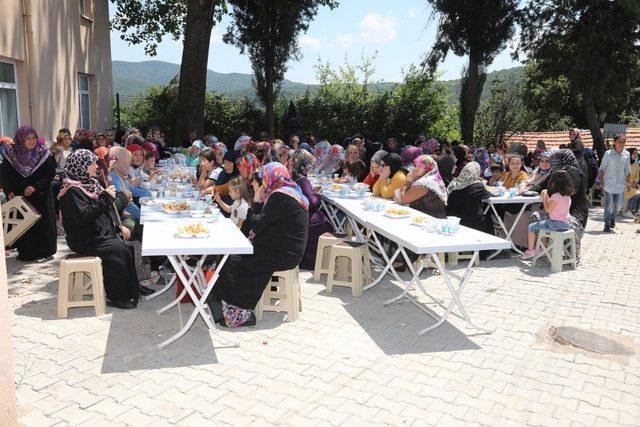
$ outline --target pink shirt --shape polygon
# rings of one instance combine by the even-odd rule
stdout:
[[[571,203],[571,198],[568,196],[564,196],[559,193],[554,193],[549,199],[554,202],[553,209],[549,213],[549,218],[552,220],[568,222],[570,218],[570,214],[569,214]]]

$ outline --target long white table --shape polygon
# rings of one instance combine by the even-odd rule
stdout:
[[[487,206],[484,211],[485,216],[490,208],[493,212],[501,228],[505,234],[506,238],[511,244],[510,248],[520,254],[523,254],[514,244],[511,236],[515,228],[527,207],[532,204],[541,203],[543,199],[539,196],[532,197],[518,196],[511,197],[501,196],[494,196],[482,201],[487,204]],[[522,206],[515,218],[513,223],[510,229],[507,228],[496,209],[496,205],[503,205],[505,204],[522,204]],[[499,254],[502,250],[497,250],[486,259],[492,259]]]
[[[219,273],[230,255],[239,254],[253,254],[253,248],[251,244],[232,221],[223,217],[212,223],[192,218],[182,219],[172,218],[167,215],[162,221],[146,221],[143,232],[142,256],[167,256],[176,274],[180,279],[184,286],[182,293],[171,303],[156,312],[160,314],[177,305],[187,293],[195,306],[188,320],[179,332],[158,345],[161,349],[180,338],[190,329],[198,315],[202,317],[210,331],[215,335],[237,347],[237,342],[221,335],[205,309],[206,300],[219,277]],[[180,238],[175,236],[177,226],[186,222],[202,222],[210,228],[210,236],[206,238]],[[218,264],[211,279],[207,282],[202,267],[208,255],[221,255],[222,259]],[[195,267],[190,267],[186,262],[188,256],[196,256],[200,257]],[[164,292],[173,285],[173,279],[163,289],[154,295]]]
[[[421,212],[402,206],[410,212],[411,218],[395,219],[384,216],[382,212],[376,212],[365,210],[361,199],[353,199],[324,194],[321,196],[327,207],[333,210],[334,218],[340,211],[352,225],[357,239],[375,246],[377,253],[384,259],[382,271],[374,281],[363,288],[366,290],[380,283],[386,274],[390,274],[404,286],[403,292],[396,297],[382,304],[385,306],[406,298],[436,320],[436,324],[419,331],[417,335],[423,335],[439,327],[445,322],[455,306],[459,309],[461,318],[474,328],[486,332],[493,331],[476,324],[472,321],[462,303],[461,296],[469,280],[475,262],[481,250],[493,250],[510,249],[511,243],[504,239],[462,226],[458,232],[451,236],[434,233],[427,233],[424,229],[412,225],[411,217],[426,216]],[[445,308],[440,301],[428,293],[419,276],[427,265],[430,258],[443,278],[452,298]],[[438,254],[448,252],[466,252],[471,251],[473,255],[465,269],[463,275],[459,275],[446,269]],[[414,288],[414,284],[425,295],[444,308],[446,312],[439,317],[424,309],[410,293]],[[401,254],[411,274],[411,279],[407,281],[400,278],[392,264]],[[383,236],[397,244],[397,249],[391,257],[387,256],[379,236]],[[420,255],[415,267],[412,263],[407,250]],[[385,208],[392,206],[399,207],[395,203],[385,200]]]

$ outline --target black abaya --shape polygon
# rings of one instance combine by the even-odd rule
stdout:
[[[225,302],[244,309],[254,309],[273,273],[295,268],[300,263],[306,247],[308,224],[308,212],[293,198],[285,194],[277,192],[270,196],[265,205],[254,203],[253,208],[252,229],[255,234],[253,241],[254,251],[252,255],[236,255],[230,256],[220,272],[220,276],[209,298],[211,303],[216,304],[210,299],[224,300]]]
[[[64,195],[60,201],[67,244],[71,250],[81,255],[101,257],[102,262],[104,289],[108,300],[122,302],[132,300],[137,303],[139,295],[139,283],[135,268],[134,247],[120,237],[113,219],[114,212],[113,199],[105,192],[101,193],[100,197],[96,200],[90,198],[77,188],[71,188]]]
[[[29,176],[23,177],[16,171],[11,163],[5,160],[0,166],[0,181],[6,195],[12,193],[16,196],[23,196],[39,213],[41,217],[29,230],[16,241],[14,245],[18,251],[18,259],[24,261],[31,261],[52,256],[57,252],[57,234],[54,203],[51,185],[56,173],[56,166],[54,158],[50,156],[45,162]],[[31,185],[36,191],[29,197],[24,196],[24,189]]]

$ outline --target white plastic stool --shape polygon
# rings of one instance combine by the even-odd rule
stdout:
[[[255,309],[257,320],[261,320],[264,311],[287,312],[287,321],[294,321],[298,319],[299,313],[302,309],[301,298],[299,284],[299,267],[293,269],[274,273],[271,280],[267,285],[264,292]]]
[[[454,267],[457,266],[460,260],[471,260],[474,254],[473,252],[451,252],[447,254],[447,264]],[[480,264],[479,257],[477,257],[474,263],[475,266],[478,266]]]
[[[561,272],[564,265],[568,264],[572,265],[574,269],[577,268],[577,260],[575,234],[573,230],[569,230],[562,232],[556,232],[545,230],[541,230],[538,235],[536,249],[539,253],[531,260],[534,267],[538,259],[544,256],[551,262],[551,273]],[[548,239],[547,247],[543,243],[543,239]]]
[[[68,313],[68,308],[81,307],[94,307],[96,316],[105,314],[106,310],[106,301],[103,283],[102,265],[100,257],[84,257],[77,255],[70,255],[61,261],[60,266],[60,270],[57,313],[59,318],[66,318]],[[86,296],[92,297],[85,301]],[[69,300],[70,295],[72,300]]]
[[[321,235],[318,240],[317,250],[314,271],[314,280],[319,281],[322,274],[328,274],[329,270],[328,268],[329,262],[330,248],[335,244],[348,239],[348,235],[343,233],[330,233],[328,232]]]
[[[331,293],[333,285],[340,286],[351,287],[353,297],[361,297],[364,280],[368,282],[372,281],[370,258],[368,244],[348,241],[344,241],[334,244],[331,248],[329,263],[329,271],[327,283],[327,293]],[[337,268],[338,258],[347,257],[350,261],[348,265],[350,271],[344,272]],[[335,280],[336,275],[343,276],[347,276],[347,280]]]

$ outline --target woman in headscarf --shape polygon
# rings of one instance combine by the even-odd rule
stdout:
[[[97,178],[100,183],[103,187],[107,187],[109,184],[108,178],[109,172],[109,166],[110,160],[109,153],[109,149],[105,147],[99,147],[94,150],[94,152],[97,157],[96,161],[98,168]]]
[[[335,231],[325,215],[320,209],[321,199],[319,195],[314,193],[313,187],[307,177],[307,174],[311,169],[315,161],[315,157],[301,148],[292,152],[288,164],[288,169],[292,178],[301,189],[302,193],[309,201],[309,220],[308,237],[305,252],[300,264],[300,267],[307,270],[313,270],[315,266],[315,262],[318,239],[323,233]]]
[[[333,170],[332,175],[342,176],[343,172],[346,155],[345,150],[341,145],[335,144],[330,147],[330,153]]]
[[[286,165],[289,155],[291,151],[290,147],[282,142],[278,142],[280,143],[275,143],[272,147],[273,155],[272,153],[273,159],[276,159],[280,163]]]
[[[480,165],[481,169],[481,176],[483,175],[486,169],[489,165],[489,154],[486,148],[479,148],[474,151],[473,157],[473,161],[477,162]]]
[[[109,153],[111,160],[109,176],[113,185],[118,193],[123,193],[129,200],[128,204],[124,207],[124,211],[132,215],[136,220],[140,220],[140,209],[133,201],[133,197],[141,197],[135,195],[133,191],[134,187],[129,183],[129,174],[131,162],[129,153],[126,148],[113,146],[109,151]]]
[[[381,168],[380,164],[383,157],[385,157],[388,153],[383,150],[378,150],[371,158],[369,174],[365,178],[362,182],[368,185],[371,191],[373,190],[373,187],[377,181],[380,173]]]
[[[334,169],[334,163],[333,159],[331,155],[332,148],[328,141],[322,140],[316,144],[314,148],[315,152],[316,161],[313,168],[317,173],[323,173],[329,175],[333,173]]]
[[[251,142],[251,138],[247,135],[241,135],[236,141],[234,145],[234,151],[244,151],[247,145]]]
[[[361,152],[359,148],[356,144],[351,144],[347,147],[346,156],[341,176],[347,182],[360,182],[364,177],[366,172],[365,168],[365,164],[361,159]]]
[[[548,175],[551,169],[551,165],[550,161],[551,153],[550,151],[545,151],[540,154],[539,159],[539,165],[533,172],[526,181],[523,182],[524,189],[530,189],[536,187],[548,178]]]
[[[452,148],[452,151],[455,157],[455,169],[453,172],[453,177],[455,178],[459,176],[462,170],[469,162],[467,159],[467,150],[465,146],[461,145],[457,145]]]
[[[392,137],[389,137],[383,149],[389,153],[394,153],[399,154],[401,153],[403,148],[396,138]]]
[[[55,162],[56,160],[56,165],[59,170],[63,169],[67,158],[72,152],[72,148],[71,144],[72,140],[71,134],[67,131],[60,131],[56,138],[56,142],[50,146],[50,150],[54,156]]]
[[[422,155],[413,160],[414,169],[407,176],[407,181],[406,188],[400,198],[396,199],[399,203],[404,204],[433,217],[438,218],[446,218],[447,189],[438,170],[437,164],[431,156],[427,155]]]
[[[482,201],[492,196],[486,189],[480,177],[480,165],[475,162],[470,162],[461,170],[459,176],[452,181],[448,186],[447,215],[461,218],[460,224],[464,226],[485,232],[491,232],[485,220],[483,212],[484,208]]]
[[[275,161],[264,166],[262,170],[262,186],[254,182],[254,196],[252,210],[254,214],[251,236],[253,247],[253,255],[231,255],[220,272],[220,276],[208,299],[208,303],[211,308],[216,322],[229,327],[235,327],[255,325],[256,319],[253,311],[274,272],[292,269],[299,265],[305,250],[307,238],[309,202],[298,185],[291,180],[289,173],[285,166]]]
[[[563,170],[567,172],[571,179],[575,192],[571,197],[570,216],[571,214],[570,223],[571,229],[575,231],[577,255],[579,261],[580,245],[588,219],[588,203],[586,197],[584,186],[584,179],[582,171],[578,162],[572,151],[568,149],[561,149],[552,151],[550,158],[551,166],[549,177],[555,170]],[[531,213],[530,222],[534,222],[548,219],[548,213],[543,209]],[[543,189],[547,189],[549,180],[548,178],[539,184],[530,188],[540,193]]]
[[[51,256],[57,252],[57,234],[54,203],[51,185],[56,173],[56,167],[54,159],[45,143],[39,142],[36,130],[28,126],[23,126],[18,129],[14,139],[14,144],[6,146],[3,156],[4,160],[0,165],[0,182],[9,200],[16,196],[22,196],[34,207],[41,217],[31,228],[16,241],[14,245],[18,251],[18,259],[22,261],[50,260]]]
[[[135,267],[134,247],[125,241],[131,236],[126,228],[120,227],[114,205],[116,190],[112,185],[105,190],[96,179],[98,168],[96,163],[97,157],[87,150],[79,149],[70,156],[65,166],[66,177],[60,193],[60,198],[67,243],[70,249],[81,255],[101,257],[102,262],[103,280],[108,306],[127,309],[136,307],[139,295],[139,283]]]
[[[258,159],[262,165],[266,164],[272,161],[271,154],[271,144],[267,141],[262,141],[257,144],[257,146],[255,154]]]
[[[304,150],[308,152],[312,155],[314,154],[314,148],[309,144],[305,142],[304,142],[299,145],[299,148]]]
[[[424,154],[433,156],[438,154],[437,153],[440,145],[439,143],[436,139],[432,138],[421,144],[421,147]]]
[[[417,158],[423,154],[422,148],[415,146],[408,146],[402,151],[401,158],[402,156],[403,166],[402,166],[408,173],[412,170],[414,166],[413,162]]]
[[[254,173],[260,168],[261,164],[255,154],[246,152],[236,161],[237,168],[240,176],[246,185],[251,199],[253,198],[253,190]],[[250,208],[240,230],[248,236],[252,226],[253,214],[252,210]]]
[[[205,147],[204,143],[200,140],[195,140],[192,144],[188,151],[186,159],[186,165],[190,167],[197,167],[199,163],[199,158],[200,154]]]
[[[403,188],[406,183],[406,175],[402,168],[402,160],[401,156],[395,153],[389,153],[381,161],[381,169],[379,177],[373,188],[373,192],[374,196],[380,196],[386,199],[393,199],[395,191]]]

